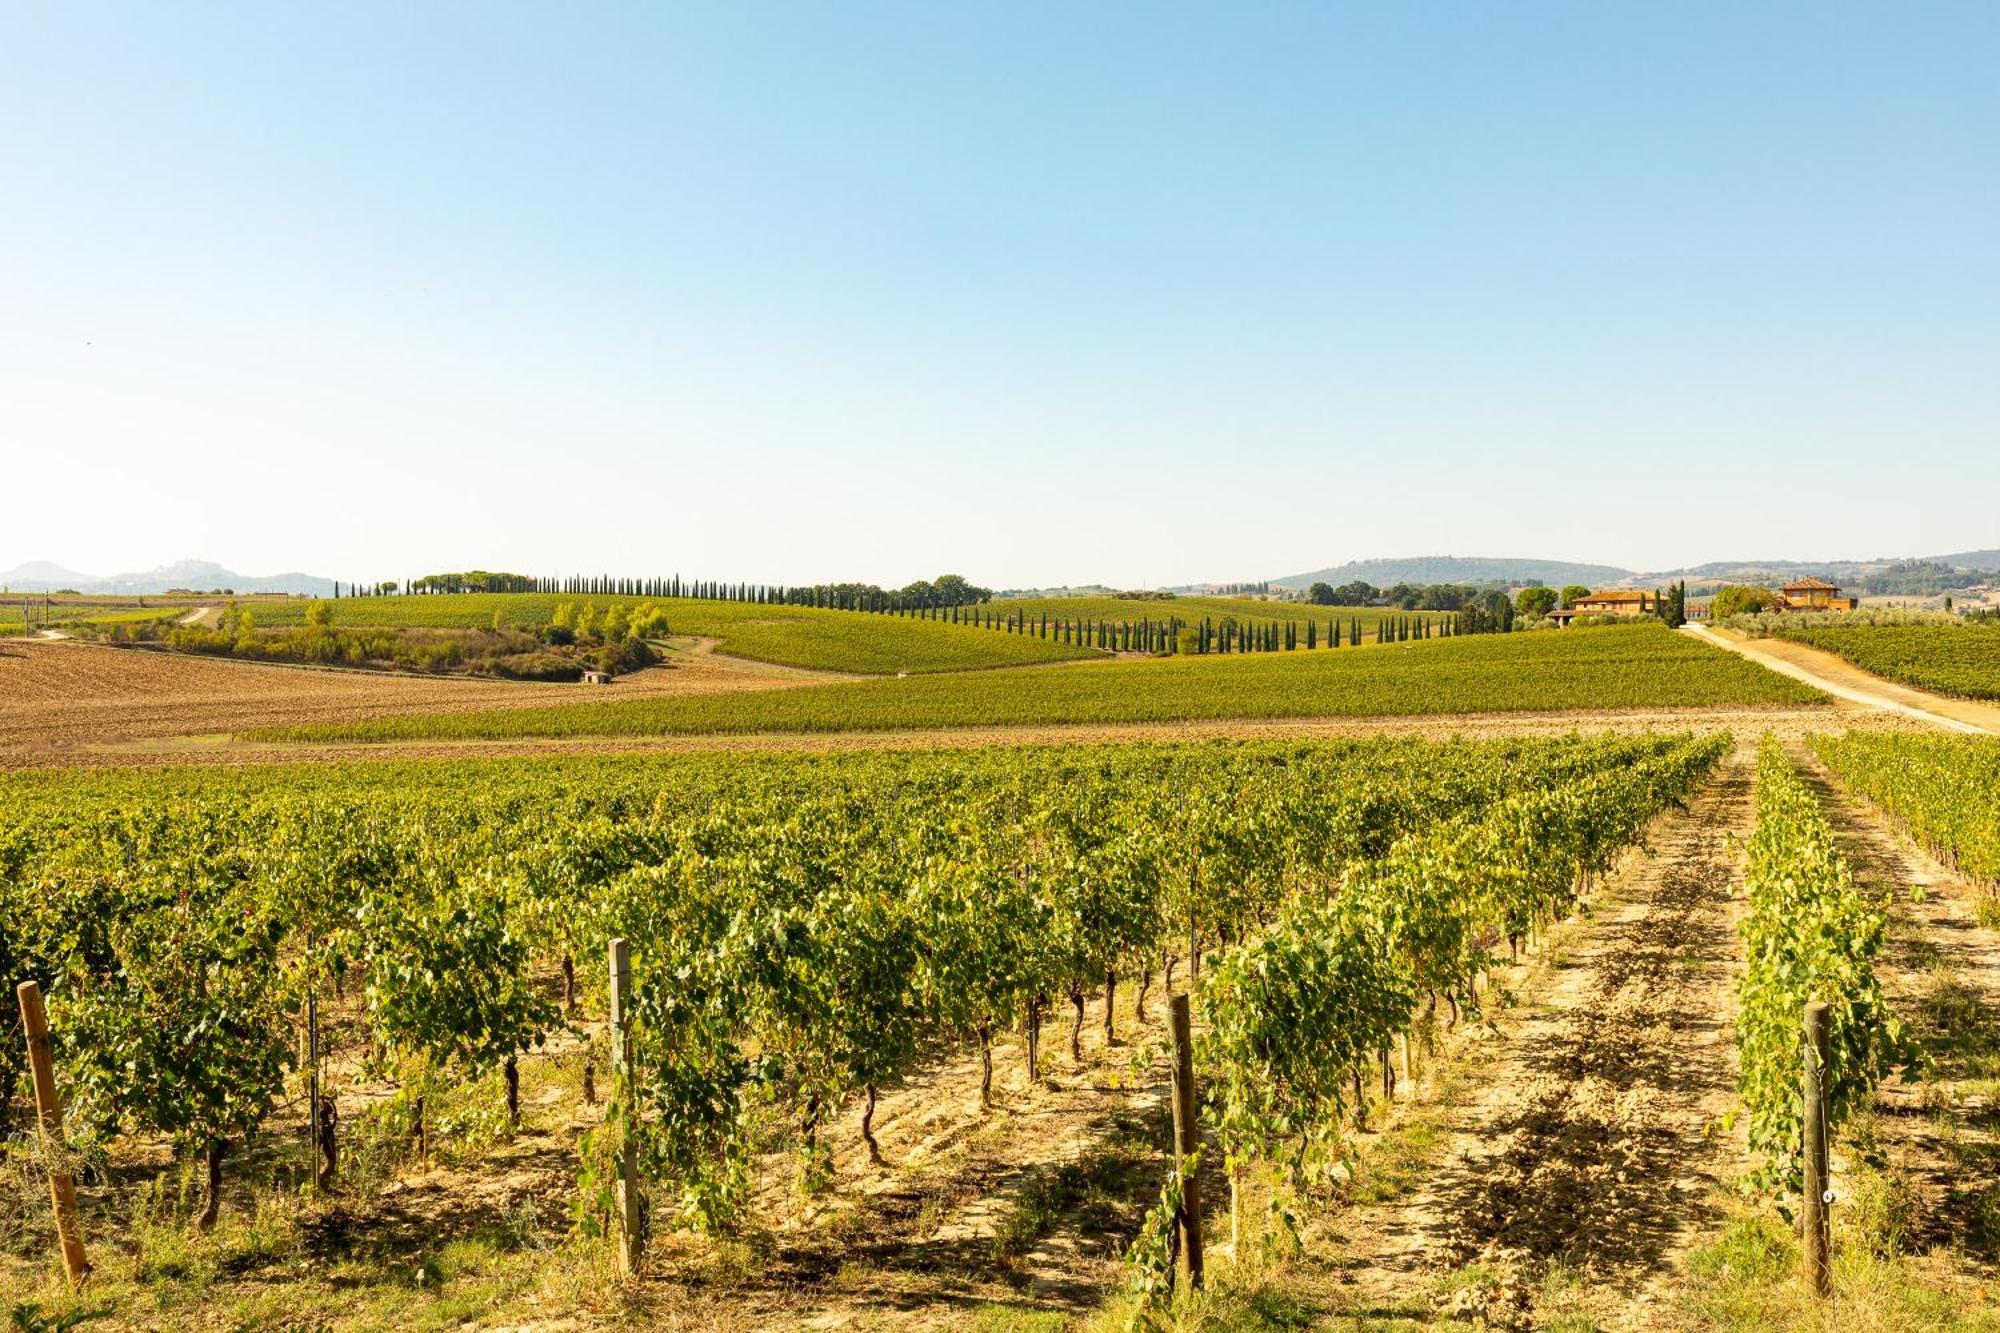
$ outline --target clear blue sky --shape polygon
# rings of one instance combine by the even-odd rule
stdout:
[[[2000,4],[1612,4],[1566,5],[320,5],[0,4],[0,568],[42,557],[101,573],[197,554],[245,571],[393,577],[457,565],[901,581],[950,569],[998,586],[1094,580],[1130,585],[1283,575],[1353,557],[1427,553],[1539,555],[1654,568],[1712,558],[1933,553],[2000,542]]]

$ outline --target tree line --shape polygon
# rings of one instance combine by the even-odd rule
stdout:
[[[694,599],[879,612],[896,612],[969,606],[992,601],[994,593],[953,573],[891,589],[860,582],[786,585],[690,579],[681,576],[637,577],[606,575],[576,575],[545,577],[503,572],[468,571],[432,574],[413,579],[368,583],[334,581],[334,598],[479,593],[529,593]]]

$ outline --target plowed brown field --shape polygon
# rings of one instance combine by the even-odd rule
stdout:
[[[215,735],[253,727],[366,718],[413,712],[454,712],[584,701],[595,687],[289,667],[57,641],[0,640],[0,768],[77,761],[97,748],[156,738]],[[784,687],[813,679],[742,669],[696,654],[622,678],[602,696],[631,698]]]

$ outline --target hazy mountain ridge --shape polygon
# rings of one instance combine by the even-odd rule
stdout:
[[[1613,566],[1528,558],[1432,556],[1360,560],[1308,573],[1269,580],[1273,585],[1299,589],[1322,581],[1337,587],[1357,579],[1383,589],[1398,583],[1500,583],[1515,587],[1528,585],[1651,586],[1671,581],[1768,584],[1806,576],[1853,584],[1901,565],[1934,565],[1960,571],[1979,572],[2000,570],[2000,548],[1942,555],[1884,557],[1862,560],[1803,561],[1779,559],[1714,561],[1676,569],[1638,572]]]
[[[1530,558],[1425,556],[1358,560],[1319,570],[1270,580],[1273,585],[1302,589],[1320,581],[1336,587],[1357,580],[1382,588],[1401,583],[1421,584],[1446,583],[1564,584],[1579,583],[1595,586],[1637,577],[1637,572],[1613,566]]]
[[[179,587],[194,590],[229,589],[238,593],[262,592],[330,596],[334,589],[333,581],[297,571],[256,577],[241,574],[211,561],[185,559],[149,570],[106,576],[88,575],[49,561],[31,561],[7,571],[0,571],[0,588],[13,592],[44,593],[72,589],[82,593],[115,594],[155,594]]]

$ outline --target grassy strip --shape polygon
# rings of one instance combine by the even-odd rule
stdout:
[[[1099,656],[1094,650],[1020,634],[911,617],[686,598],[645,598],[528,593],[524,594],[465,594],[351,599],[334,603],[335,624],[343,627],[491,629],[496,626],[535,631],[549,624],[557,606],[594,607],[599,615],[611,607],[657,606],[664,611],[672,634],[719,638],[724,652],[749,659],[804,668],[867,674],[928,673],[1059,661]],[[303,624],[308,601],[252,607],[258,626],[275,627]]]
[[[917,729],[975,726],[1319,716],[1436,715],[1491,712],[1667,707],[1812,705],[1825,702],[1824,695],[1736,656],[1657,626],[1639,625],[1591,632],[1483,636],[1328,651],[1182,658],[945,678],[871,681],[780,691],[577,705],[444,716],[414,716],[244,733],[251,739],[320,742],[419,739],[658,735]]]
[[[1774,636],[1831,651],[1863,669],[1911,685],[1961,697],[1979,699],[2000,699],[2000,626],[1941,624],[1865,625],[1777,629]]]

